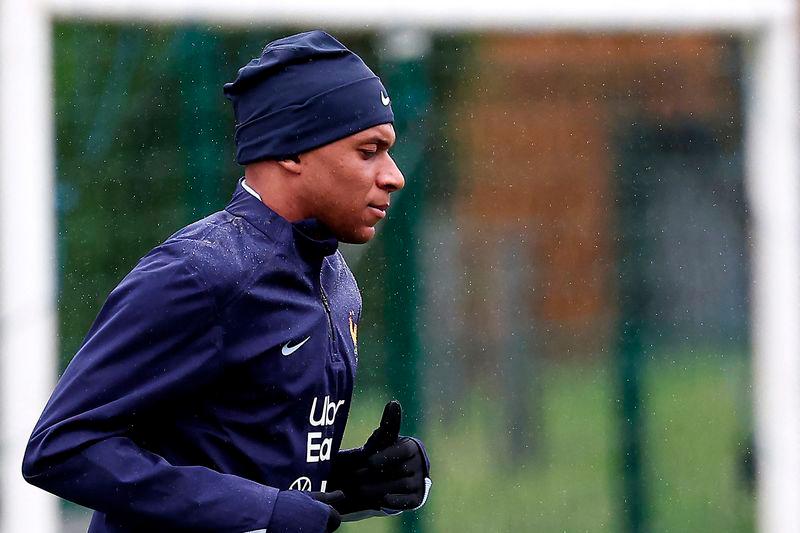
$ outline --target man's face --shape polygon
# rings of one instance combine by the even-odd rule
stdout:
[[[329,228],[340,241],[350,243],[365,243],[375,235],[375,225],[385,217],[390,203],[390,194],[404,187],[404,178],[388,151],[395,143],[395,133],[392,124],[381,124],[300,155],[303,171],[304,196],[311,216],[318,219]]]

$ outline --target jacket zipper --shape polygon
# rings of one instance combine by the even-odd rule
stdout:
[[[322,281],[320,278],[320,294],[324,309],[328,320],[329,340],[329,349],[330,359],[334,361],[340,360],[336,350],[336,345],[332,315],[328,299],[326,294],[322,285]],[[333,432],[336,426],[329,426],[325,428],[325,435],[329,436],[333,435]],[[336,394],[338,390],[338,386],[334,383],[334,389],[330,392]]]
[[[334,334],[332,316],[330,308],[328,299],[320,280],[320,290],[321,298],[328,322],[329,334],[329,339],[331,346],[331,350],[333,347]]]

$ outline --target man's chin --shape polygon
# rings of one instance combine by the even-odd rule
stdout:
[[[376,232],[374,227],[367,227],[361,228],[355,231],[348,232],[337,237],[340,242],[351,244],[364,244],[369,241],[374,237]]]

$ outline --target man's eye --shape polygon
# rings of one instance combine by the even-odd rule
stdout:
[[[374,157],[377,153],[377,151],[373,150],[361,150],[363,156],[367,159]]]

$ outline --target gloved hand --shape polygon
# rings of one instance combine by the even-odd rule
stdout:
[[[386,405],[380,424],[361,448],[339,451],[333,462],[329,483],[331,488],[341,490],[345,496],[343,500],[333,504],[340,514],[360,518],[362,513],[364,517],[381,514],[395,514],[401,511],[420,507],[425,501],[430,484],[429,475],[429,464],[424,447],[418,439],[399,436],[402,417],[402,408],[394,399]]]
[[[315,500],[330,506],[330,512],[327,524],[327,533],[335,531],[341,525],[341,518],[339,513],[335,507],[338,503],[342,503],[345,497],[341,489],[333,492],[310,492],[309,495]]]

